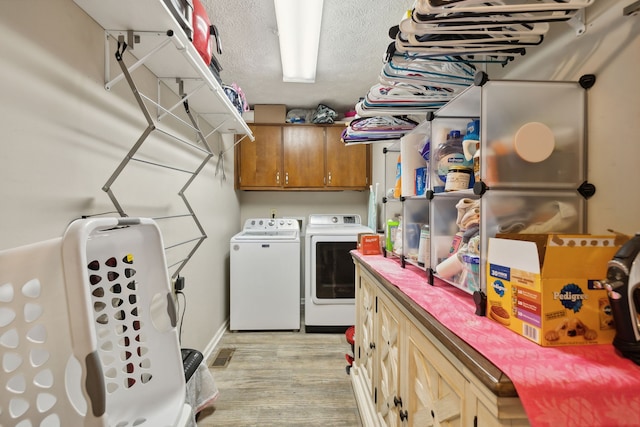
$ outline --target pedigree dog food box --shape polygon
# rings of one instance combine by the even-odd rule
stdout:
[[[542,346],[561,346],[611,343],[616,332],[606,290],[597,288],[596,281],[606,278],[607,265],[624,241],[618,236],[540,234],[536,235],[508,234],[489,239],[487,263],[487,316],[517,333]]]

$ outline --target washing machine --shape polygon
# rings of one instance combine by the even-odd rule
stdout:
[[[300,316],[300,258],[301,254],[299,222],[294,219],[268,218],[256,218],[246,220],[242,231],[232,237],[230,241],[230,331],[249,330],[299,330],[301,321]]]
[[[313,214],[309,216],[305,232],[305,290],[304,317],[305,329],[310,332],[340,332],[355,324],[355,266],[350,251],[357,248],[358,233],[374,233],[371,229],[361,223],[361,217],[356,214]]]

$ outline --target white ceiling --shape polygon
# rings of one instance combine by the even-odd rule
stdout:
[[[244,93],[249,104],[285,104],[289,108],[314,108],[321,103],[328,105],[339,113],[352,109],[361,97],[365,96],[371,86],[377,83],[383,64],[383,56],[391,40],[388,35],[389,28],[399,23],[405,11],[411,8],[414,0],[324,0],[323,13],[316,80],[313,84],[282,82],[282,76],[273,0],[202,0],[209,13],[212,23],[217,26],[222,44],[223,54],[217,56],[222,67],[221,78],[225,84],[237,83]]]

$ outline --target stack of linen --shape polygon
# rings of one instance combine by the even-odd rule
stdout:
[[[372,117],[359,118],[352,120],[342,133],[342,141],[345,143],[366,143],[399,139],[407,133],[414,129],[418,123],[412,120],[407,118],[388,116],[376,116]]]
[[[549,22],[569,21],[581,10],[592,4],[595,0],[519,0],[499,1],[473,0],[416,0],[413,7],[397,26],[391,28],[389,33],[394,41],[389,45],[378,83],[372,86],[365,98],[356,105],[356,111],[361,116],[422,114],[439,108],[473,83],[477,64],[498,63],[504,66],[517,57],[525,54],[527,47],[541,44],[549,28]]]

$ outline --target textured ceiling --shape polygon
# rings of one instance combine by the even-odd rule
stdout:
[[[365,96],[371,86],[377,82],[383,64],[382,60],[387,47],[391,40],[388,35],[389,28],[399,23],[405,11],[411,7],[413,0],[324,0],[323,13],[316,80],[314,84],[302,83],[283,83],[273,0],[202,0],[219,32],[223,53],[217,57],[222,67],[221,78],[225,84],[237,83],[243,91],[249,104],[285,104],[289,108],[315,108],[319,103],[323,103],[342,113],[353,108],[360,98]]]

